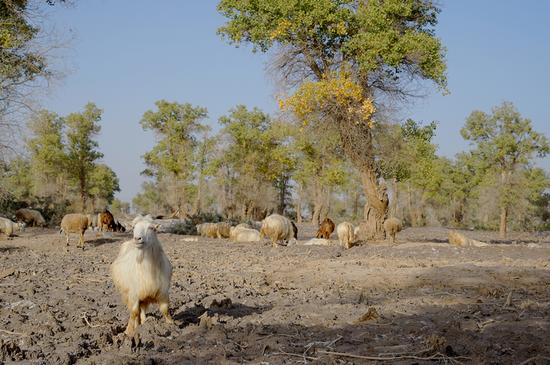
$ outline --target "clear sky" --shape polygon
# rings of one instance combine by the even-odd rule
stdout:
[[[55,6],[50,12],[58,32],[73,35],[69,51],[65,53],[64,62],[71,65],[69,74],[44,101],[44,107],[63,115],[80,110],[90,100],[104,110],[99,144],[106,163],[114,169],[120,179],[121,191],[118,197],[129,202],[138,191],[143,180],[139,173],[145,168],[140,157],[154,145],[154,136],[143,131],[139,124],[142,114],[153,107],[156,100],[163,99],[208,107],[211,124],[237,104],[258,107],[268,112],[275,112],[274,86],[265,71],[266,56],[252,53],[247,47],[235,48],[227,44],[215,33],[224,20],[216,11],[216,1],[164,0],[160,1],[128,0],[77,1],[70,7]],[[550,136],[550,93],[546,90],[550,85],[550,27],[548,23],[550,1],[441,0],[442,11],[436,31],[447,49],[448,74],[450,95],[443,96],[434,93],[403,109],[399,116],[427,122],[434,120],[439,122],[436,140],[440,154],[451,157],[468,146],[458,134],[467,115],[474,109],[487,111],[504,101],[513,101],[523,116],[532,119],[536,130]],[[550,158],[540,164],[550,170]]]

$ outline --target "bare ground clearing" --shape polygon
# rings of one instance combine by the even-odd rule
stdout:
[[[460,248],[446,244],[447,230],[439,228],[406,229],[398,236],[398,245],[370,244],[343,250],[339,247],[299,246],[273,248],[268,244],[234,244],[226,240],[208,240],[188,241],[186,236],[163,234],[159,237],[174,267],[171,295],[171,311],[178,326],[165,324],[156,308],[151,308],[148,321],[139,328],[140,340],[137,345],[123,337],[128,314],[115,291],[109,276],[109,265],[116,256],[120,244],[130,234],[115,234],[111,237],[96,237],[94,233],[86,233],[86,250],[76,249],[74,234],[69,252],[65,252],[64,238],[53,230],[31,229],[12,240],[0,239],[0,362],[22,361],[41,364],[131,364],[216,363],[311,364],[416,363],[518,364],[533,357],[531,364],[550,363],[550,236],[526,234],[513,236],[510,244]],[[466,232],[470,237],[488,242],[497,235],[483,232]],[[314,235],[313,227],[300,227],[303,240]]]

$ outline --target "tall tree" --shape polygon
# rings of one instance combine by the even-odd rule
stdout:
[[[89,195],[91,198],[91,210],[92,212],[99,208],[103,208],[109,205],[113,201],[115,192],[120,192],[119,180],[115,172],[108,166],[104,164],[97,164],[91,172],[89,176]]]
[[[187,206],[192,198],[190,192],[194,169],[194,151],[197,145],[197,134],[207,130],[201,122],[207,117],[207,108],[195,107],[188,103],[183,104],[161,100],[155,103],[157,110],[145,112],[140,123],[144,130],[152,130],[158,139],[154,148],[143,156],[147,168],[143,174],[154,178],[158,186],[162,188],[167,194],[164,202],[171,208],[172,214],[183,216],[187,214],[190,207]]]
[[[517,184],[517,174],[532,164],[535,157],[544,157],[550,150],[550,146],[545,136],[533,130],[531,120],[522,117],[513,104],[509,102],[504,102],[500,106],[494,107],[491,114],[480,111],[473,111],[467,119],[465,125],[461,130],[461,135],[475,147],[474,153],[478,155],[481,160],[485,161],[487,166],[492,166],[491,171],[498,180],[498,188],[500,215],[500,226],[499,230],[501,238],[505,238],[507,234],[507,227],[510,210],[513,204],[517,202],[517,189],[521,189]]]
[[[197,184],[195,200],[193,207],[193,214],[201,213],[203,209],[205,197],[206,179],[209,173],[209,166],[214,157],[215,149],[218,142],[217,138],[209,136],[207,132],[205,131],[195,150],[195,169],[197,173],[196,180],[197,178]]]
[[[84,106],[84,111],[79,113],[71,113],[64,119],[67,126],[67,171],[71,180],[77,187],[79,193],[82,212],[86,209],[86,202],[89,195],[90,183],[90,176],[96,167],[96,161],[104,156],[97,149],[99,143],[95,140],[101,129],[100,123],[102,112],[94,103],[89,103]]]
[[[256,108],[250,110],[241,104],[231,110],[229,114],[220,118],[220,123],[223,127],[220,137],[223,146],[219,156],[213,163],[223,175],[219,182],[224,185],[223,194],[225,205],[224,210],[235,210],[236,215],[247,218],[260,219],[267,211],[277,207],[279,211],[284,211],[287,203],[290,176],[294,163],[288,143],[288,136],[287,125],[281,122],[273,121],[269,115]]]
[[[30,155],[31,173],[33,175],[34,187],[34,193],[39,196],[52,195],[59,195],[60,199],[65,195],[67,162],[67,156],[63,137],[64,133],[64,120],[55,113],[45,110],[41,110],[30,118],[28,125],[31,135],[27,142],[27,149]]]
[[[446,85],[444,50],[433,29],[437,22],[438,8],[429,0],[384,0],[364,1],[342,0],[299,0],[279,1],[221,0],[217,8],[229,21],[218,31],[234,44],[249,43],[263,52],[275,47],[279,54],[273,66],[279,76],[297,88],[295,94],[283,104],[306,122],[313,114],[320,122],[318,127],[323,128],[328,124],[335,125],[340,135],[342,146],[346,154],[360,172],[367,201],[364,212],[365,223],[361,232],[362,238],[383,237],[383,224],[388,208],[388,196],[375,167],[377,152],[373,145],[374,106],[383,102],[388,97],[407,98],[412,94],[406,83],[411,80],[431,80],[444,89]]]

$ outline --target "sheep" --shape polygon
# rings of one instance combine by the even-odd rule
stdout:
[[[117,232],[125,232],[126,230],[126,229],[119,221],[115,220],[114,223],[114,231]]]
[[[227,223],[223,222],[218,222],[220,223],[215,223],[216,227],[216,237],[219,238],[229,238],[230,236],[230,230],[231,226]]]
[[[238,227],[230,227],[230,237],[231,241],[236,242],[258,242],[261,240],[260,233],[256,230],[249,228],[242,227],[236,226]]]
[[[216,224],[214,223],[203,223],[195,226],[199,235],[204,237],[211,238],[217,238],[218,236],[218,228]]]
[[[313,238],[308,241],[305,242],[304,245],[318,245],[329,246],[333,244],[333,243],[331,240],[322,238]]]
[[[172,265],[163,250],[156,233],[159,226],[145,220],[136,223],[133,232],[133,239],[122,243],[118,256],[111,265],[111,274],[113,281],[130,313],[125,334],[130,337],[134,336],[136,328],[146,320],[145,312],[149,304],[158,303],[159,309],[167,323],[174,323],[169,311],[169,292],[172,274]]]
[[[348,222],[343,222],[338,225],[336,230],[340,244],[344,247],[348,249],[352,247],[354,240],[355,242],[354,228],[352,224]]]
[[[115,231],[115,222],[114,217],[111,212],[106,209],[101,213],[99,213],[98,218],[98,223],[100,231],[104,232],[109,231]]]
[[[239,224],[234,227],[231,228],[243,228],[252,229],[252,226],[250,224],[246,223],[241,223]]]
[[[61,221],[60,234],[64,232],[66,236],[66,245],[69,246],[69,233],[80,233],[80,238],[79,242],[81,246],[82,250],[84,250],[84,234],[87,229],[89,224],[87,216],[83,214],[77,213],[73,213],[69,214],[66,214]]]
[[[319,229],[316,235],[316,238],[320,238],[329,239],[335,228],[335,224],[334,223],[331,219],[327,217],[323,221],[319,227]]]
[[[385,220],[383,224],[384,229],[386,236],[386,237],[390,243],[395,243],[395,240],[396,234],[402,230],[402,225],[401,220],[393,217]]]
[[[42,215],[39,211],[25,208],[21,208],[15,212],[16,220],[25,223],[29,226],[37,226],[44,227],[46,226],[46,222]]]
[[[88,227],[90,230],[94,230],[98,229],[98,214],[86,214],[86,215],[88,219]]]
[[[2,232],[7,235],[5,236],[8,238],[12,237],[16,231],[23,231],[25,227],[25,223],[20,222],[16,223],[7,218],[1,217],[0,218],[0,232]]]
[[[272,241],[273,247],[277,247],[279,241],[288,243],[288,241],[294,238],[294,232],[291,221],[287,218],[278,214],[272,214],[264,219],[260,232],[261,238],[267,237]]]

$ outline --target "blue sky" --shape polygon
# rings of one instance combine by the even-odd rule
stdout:
[[[69,73],[43,102],[44,107],[63,115],[80,110],[90,100],[104,110],[101,135],[98,139],[105,161],[119,176],[122,190],[117,197],[129,201],[139,190],[143,179],[139,174],[143,167],[141,156],[154,145],[154,136],[142,130],[139,125],[142,114],[153,107],[156,100],[187,102],[208,108],[210,121],[215,124],[218,118],[237,104],[256,106],[268,112],[276,112],[275,88],[265,71],[266,55],[252,53],[248,47],[235,48],[227,44],[215,32],[224,20],[216,11],[216,1],[191,1],[98,0],[94,1],[76,1],[72,7],[57,6],[51,9],[52,22],[60,33],[71,34],[73,39],[63,61],[71,65]],[[426,121],[439,121],[436,139],[440,154],[452,157],[455,153],[468,148],[458,133],[466,117],[473,109],[488,110],[506,100],[514,102],[523,116],[532,119],[535,129],[550,136],[550,98],[547,89],[550,84],[550,29],[547,18],[550,11],[550,1],[452,1],[441,1],[442,11],[436,32],[447,48],[448,75],[450,95],[444,96],[434,93],[403,108],[398,117]],[[550,158],[540,164],[550,170]]]

